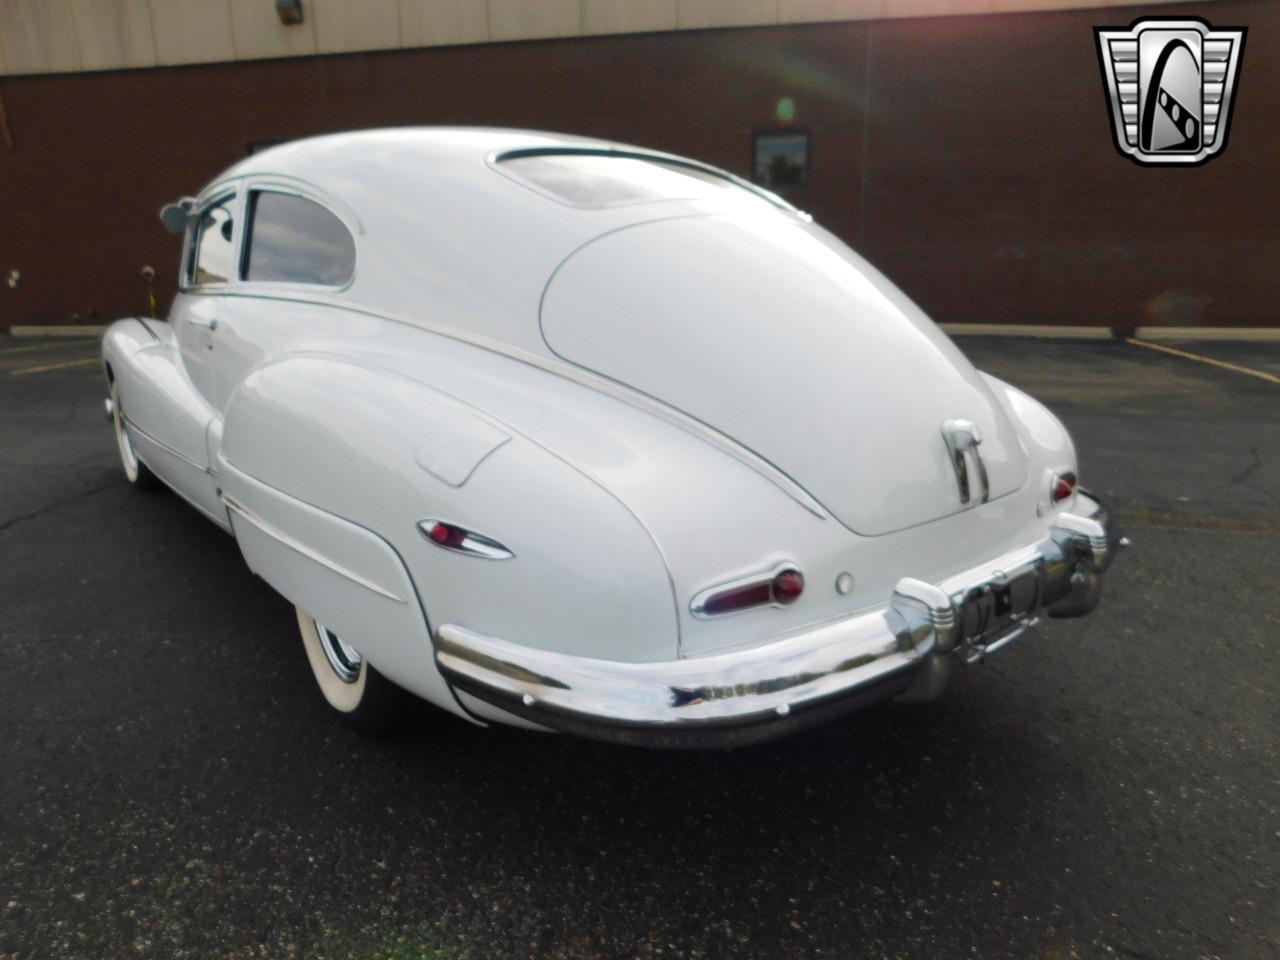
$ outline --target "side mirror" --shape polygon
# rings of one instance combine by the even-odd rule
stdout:
[[[172,234],[181,235],[185,232],[194,204],[194,198],[184,197],[178,201],[164,205],[160,212],[160,218],[166,230]]]

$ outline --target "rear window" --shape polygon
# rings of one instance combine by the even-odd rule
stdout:
[[[670,199],[697,199],[723,196],[730,194],[768,202],[763,195],[721,175],[695,167],[660,159],[612,153],[571,152],[567,153],[509,155],[498,160],[501,166],[514,175],[566,202],[577,205],[600,206]]]

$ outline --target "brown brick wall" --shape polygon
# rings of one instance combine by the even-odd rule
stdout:
[[[1174,12],[1250,28],[1227,152],[1202,168],[1142,169],[1113,148],[1091,28],[1161,11],[1153,7],[797,26],[565,40],[106,73],[0,79],[15,146],[0,145],[0,276],[17,267],[24,279],[16,291],[0,285],[0,324],[98,322],[146,309],[139,268],[149,262],[159,270],[164,308],[176,269],[177,243],[155,219],[160,203],[196,188],[244,153],[247,141],[388,124],[504,124],[617,138],[693,156],[748,175],[753,129],[779,127],[774,106],[786,95],[796,103],[795,125],[811,130],[812,182],[790,197],[879,265],[938,320],[966,322],[1237,325],[1276,324],[1275,279],[1280,252],[1280,5],[1267,0],[1178,5]]]

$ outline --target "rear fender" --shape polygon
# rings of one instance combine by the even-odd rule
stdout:
[[[1070,509],[1075,504],[1075,495],[1057,504],[1051,503],[1050,492],[1054,479],[1057,474],[1077,471],[1077,457],[1073,441],[1064,425],[1044,404],[1022,391],[991,375],[982,373],[996,399],[1002,404],[1018,430],[1019,440],[1028,456],[1030,480],[1034,487],[1039,515]]]
[[[604,488],[509,426],[419,381],[344,357],[304,353],[279,359],[252,372],[230,397],[219,459],[225,497],[250,507],[259,521],[286,534],[298,549],[274,550],[268,560],[257,532],[248,532],[241,544],[250,565],[280,592],[334,629],[394,681],[442,704],[429,638],[429,629],[451,622],[552,650],[616,660],[649,661],[676,657],[678,632],[671,581],[661,554],[636,516]],[[422,606],[417,626],[391,628],[385,613],[372,614],[375,605],[392,610],[391,597],[358,609],[349,602],[350,590],[318,587],[330,580],[310,552],[403,599],[407,582]],[[501,541],[515,556],[491,561],[442,549],[422,535],[417,522],[429,518],[446,520]],[[236,519],[237,537],[245,527],[244,517]]]

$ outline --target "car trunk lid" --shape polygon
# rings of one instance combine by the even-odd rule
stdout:
[[[627,385],[683,411],[762,456],[805,488],[848,528],[862,535],[880,535],[935,520],[980,502],[979,467],[971,452],[966,457],[971,498],[965,504],[943,432],[945,421],[972,422],[982,442],[977,446],[993,500],[1023,486],[1028,466],[1013,427],[975,369],[905,296],[847,247],[820,228],[775,216],[700,215],[646,222],[606,234],[579,249],[560,266],[544,293],[540,324],[549,347],[562,358]]]

